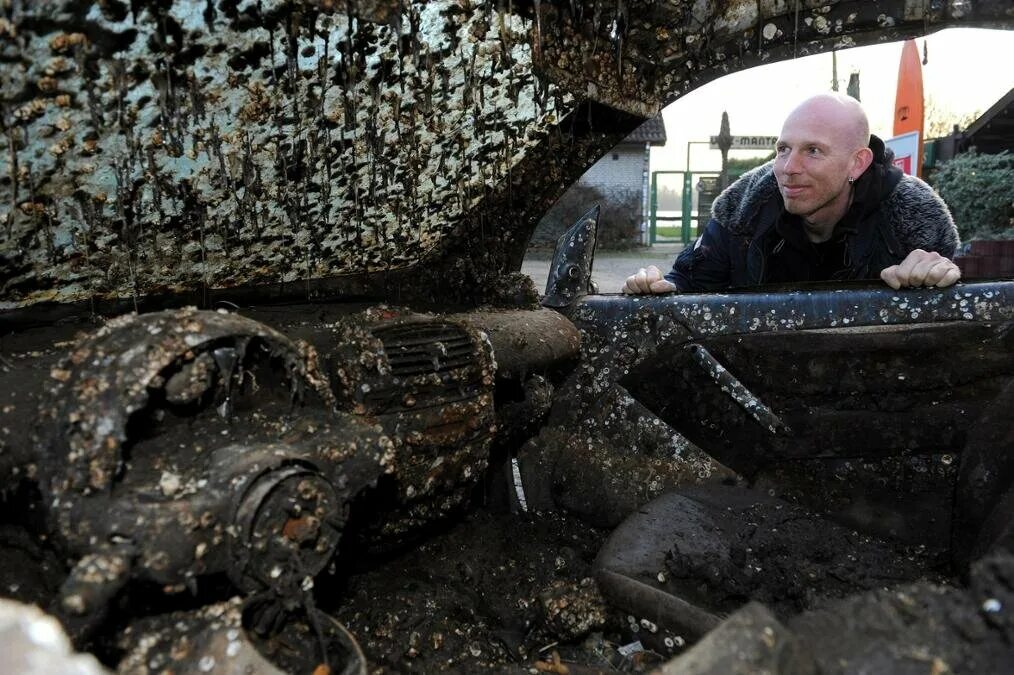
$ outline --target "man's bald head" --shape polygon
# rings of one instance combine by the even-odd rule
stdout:
[[[867,117],[859,103],[850,97],[829,93],[810,97],[797,106],[785,120],[777,143],[774,171],[787,212],[803,217],[812,241],[827,241],[838,221],[843,217],[851,202],[852,184],[864,174],[873,160],[873,152],[868,146],[870,137]]]
[[[784,126],[804,120],[811,123],[815,122],[835,131],[836,140],[849,150],[856,150],[868,146],[870,135],[868,119],[864,109],[858,101],[850,96],[832,92],[815,95],[806,99],[794,108],[787,117]]]

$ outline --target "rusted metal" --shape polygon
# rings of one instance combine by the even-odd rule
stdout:
[[[449,316],[485,333],[491,343],[495,357],[497,377],[522,380],[533,374],[544,374],[572,366],[579,354],[581,336],[575,325],[558,312],[547,310],[516,310],[492,312],[472,312]]]
[[[228,570],[233,581],[241,589],[251,591],[282,584],[294,578],[302,580],[316,576],[331,560],[337,549],[343,523],[343,506],[335,489],[325,476],[307,466],[289,465],[261,474],[246,490],[237,507],[234,524],[238,531],[232,547],[232,559]]]
[[[496,368],[492,348],[486,335],[463,324],[440,317],[426,317],[412,313],[376,309],[343,322],[332,331],[329,363],[339,405],[374,424],[400,441],[393,450],[392,469],[381,483],[375,497],[389,504],[382,511],[374,506],[360,507],[365,518],[362,526],[372,542],[388,546],[418,535],[423,527],[461,511],[466,505],[486,466],[495,426],[493,387]]]
[[[264,325],[230,314],[186,310],[117,319],[77,344],[71,354],[50,372],[54,385],[39,414],[40,476],[55,529],[70,554],[81,557],[62,587],[59,608],[84,636],[102,620],[105,608],[132,578],[158,582],[170,595],[194,586],[198,577],[224,572],[244,591],[293,589],[319,572],[333,558],[344,522],[345,505],[386,470],[388,440],[354,417],[332,411],[334,397],[309,345],[298,345]]]
[[[515,440],[536,433],[550,406],[554,379],[572,367],[580,336],[567,318],[549,310],[492,312],[437,316],[378,306],[364,312],[310,323],[299,312],[274,315],[274,322],[311,342],[291,339],[264,324],[235,314],[190,309],[121,317],[71,344],[70,354],[48,367],[48,390],[40,405],[36,434],[41,452],[36,459],[57,540],[74,566],[62,586],[55,607],[79,644],[103,629],[110,607],[130,607],[128,586],[153,581],[167,597],[201,588],[212,579],[227,577],[239,591],[281,603],[304,597],[347,544],[351,553],[396,548],[466,509],[485,472],[497,426],[508,428],[502,437]],[[509,389],[500,412],[494,411],[493,393],[498,381]],[[506,354],[502,366],[496,361],[494,342]],[[185,619],[200,625],[200,614]],[[515,401],[514,388],[525,393]]]
[[[55,521],[70,550],[87,558],[65,589],[68,612],[84,616],[104,607],[131,577],[149,578],[176,590],[197,576],[224,571],[244,590],[283,586],[317,574],[333,557],[344,522],[345,504],[385,474],[376,499],[395,499],[378,509],[360,505],[358,526],[388,545],[464,507],[485,468],[495,427],[492,390],[497,371],[489,334],[516,350],[519,341],[544,345],[526,365],[518,351],[500,375],[509,378],[528,372],[522,383],[531,393],[523,410],[508,405],[506,421],[524,414],[531,423],[534,399],[545,415],[551,390],[536,374],[571,358],[578,336],[566,318],[546,312],[464,315],[448,319],[378,309],[316,331],[315,340],[326,352],[326,371],[333,375],[334,393],[325,372],[317,369],[314,348],[296,345],[270,328],[235,315],[188,310],[119,319],[78,344],[69,357],[51,369],[52,387],[39,429],[42,472]],[[181,416],[198,419],[197,442],[179,437],[171,423],[158,433],[144,427]],[[96,564],[119,570],[116,575],[94,573]],[[213,439],[220,429],[225,443],[214,449]],[[281,388],[265,400],[265,388]],[[547,325],[560,335],[541,335]],[[298,571],[284,560],[298,558]],[[347,413],[329,413],[335,404]]]

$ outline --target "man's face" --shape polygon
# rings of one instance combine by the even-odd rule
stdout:
[[[818,109],[811,110],[801,109],[794,112],[784,124],[776,146],[775,175],[787,211],[811,221],[819,221],[822,216],[832,216],[834,221],[842,216],[847,208],[850,193],[848,180],[855,155],[847,136],[833,118]]]

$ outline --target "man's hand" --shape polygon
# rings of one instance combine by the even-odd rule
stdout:
[[[658,294],[676,292],[677,288],[674,284],[664,279],[661,271],[656,266],[652,265],[646,268],[642,268],[635,274],[628,277],[623,288],[623,292],[629,294]]]
[[[894,265],[882,270],[880,276],[888,285],[897,290],[903,287],[947,287],[952,285],[961,278],[961,272],[957,265],[949,259],[936,252],[928,252],[921,249],[914,249],[899,265]]]

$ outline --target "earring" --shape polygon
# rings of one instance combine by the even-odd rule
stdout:
[[[849,184],[854,184],[855,180],[856,179],[852,176],[849,176],[847,180]]]

